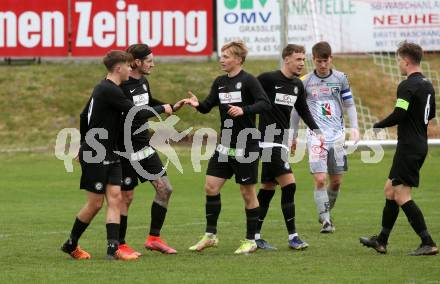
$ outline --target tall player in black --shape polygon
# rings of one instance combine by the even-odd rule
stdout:
[[[131,142],[133,149],[128,149],[125,147],[122,135],[119,140],[119,147],[129,154],[151,177],[144,176],[142,172],[137,172],[131,163],[127,158],[121,158],[122,172],[122,196],[120,238],[120,249],[129,254],[135,254],[140,255],[140,253],[134,250],[126,243],[125,239],[127,228],[128,211],[134,195],[134,189],[138,184],[138,178],[142,183],[148,180],[151,182],[156,192],[151,208],[151,216],[150,231],[144,245],[148,249],[159,251],[163,253],[172,254],[176,253],[175,249],[168,246],[166,242],[161,239],[160,232],[165,219],[169,200],[172,192],[172,187],[166,173],[163,169],[163,165],[155,149],[150,146],[150,137],[148,129],[134,134],[146,121],[135,116],[133,120],[131,129],[125,129],[127,135],[131,134]],[[149,106],[159,114],[163,112],[171,114],[173,110],[177,110],[183,105],[183,101],[174,105],[172,110],[171,105],[162,102],[152,97],[152,95],[149,84],[145,76],[150,75],[154,65],[152,52],[148,45],[144,44],[135,44],[130,46],[126,51],[133,56],[132,68],[129,79],[120,84],[127,98],[137,106]]]
[[[247,49],[243,42],[229,42],[222,47],[220,62],[222,68],[227,74],[216,78],[212,85],[209,96],[203,102],[199,103],[198,98],[190,93],[191,97],[187,102],[203,114],[208,113],[213,107],[218,106],[221,118],[221,133],[220,143],[209,161],[205,182],[206,202],[206,218],[207,222],[206,233],[200,241],[189,249],[193,251],[200,251],[208,247],[217,246],[218,240],[216,236],[217,228],[217,222],[221,208],[220,191],[227,179],[231,178],[235,173],[235,182],[240,184],[240,190],[245,203],[245,209],[247,220],[247,229],[246,238],[235,252],[237,254],[245,254],[253,252],[258,248],[254,239],[259,211],[259,207],[256,192],[256,186],[258,174],[258,145],[259,137],[255,124],[256,114],[270,109],[270,104],[265,93],[257,79],[242,69],[247,53]]]
[[[257,227],[256,242],[260,249],[273,249],[271,245],[261,238],[260,232],[277,184],[281,186],[281,206],[288,233],[288,247],[299,250],[307,248],[308,244],[300,239],[295,229],[295,210],[294,197],[296,189],[295,179],[289,164],[288,159],[290,145],[295,144],[290,141],[290,126],[291,114],[294,107],[309,128],[315,131],[320,130],[311,115],[307,104],[304,87],[299,77],[304,68],[305,58],[305,50],[303,46],[288,44],[282,51],[283,64],[280,70],[264,73],[257,77],[262,85],[272,105],[272,110],[263,112],[260,116],[259,129],[263,136],[260,146],[262,150],[262,158],[261,188],[258,194],[258,199],[260,206],[260,214]]]
[[[399,213],[399,206],[403,210],[410,224],[421,240],[421,245],[414,251],[409,254],[413,256],[426,255],[434,255],[438,253],[438,249],[427,229],[423,214],[411,197],[411,188],[419,186],[419,173],[428,152],[427,135],[427,127],[430,120],[435,117],[435,92],[431,83],[422,75],[420,65],[423,53],[422,49],[419,45],[405,41],[401,43],[397,51],[400,72],[408,78],[400,83],[397,90],[397,100],[394,110],[388,117],[374,125],[375,129],[383,128],[398,125],[398,142],[389,176],[384,188],[386,200],[382,218],[382,230],[378,236],[359,238],[362,244],[375,250],[380,253],[387,253],[386,248],[389,236]]]
[[[119,86],[121,82],[127,80],[129,75],[131,58],[130,54],[123,51],[109,51],[104,58],[103,62],[108,71],[107,77],[95,87],[91,96],[80,117],[81,146],[78,157],[82,170],[80,188],[87,191],[87,202],[77,215],[69,238],[63,245],[61,249],[76,259],[90,259],[90,254],[80,248],[78,244],[78,240],[101,208],[105,197],[107,201],[106,224],[108,245],[107,250],[108,257],[112,259],[130,260],[138,258],[138,256],[125,253],[118,249],[119,243],[121,192],[121,180],[122,172],[119,158],[115,151],[117,151],[117,141],[120,130],[122,112],[127,112],[135,105],[127,99]],[[155,116],[153,112],[146,110],[141,110],[138,114],[139,118],[145,120],[149,117]]]

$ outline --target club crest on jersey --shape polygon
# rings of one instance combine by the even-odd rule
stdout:
[[[97,191],[101,191],[103,188],[103,184],[100,182],[95,183],[95,186],[94,186]]]
[[[299,90],[297,86],[295,86],[293,90],[294,94],[297,95]]]
[[[339,87],[331,87],[331,91],[332,95],[337,96],[339,95],[340,91]]]
[[[126,177],[124,180],[124,184],[128,186],[129,185],[133,182],[132,181],[131,177]]]
[[[239,81],[236,85],[236,89],[240,90],[242,86],[242,83],[240,82]]]
[[[147,87],[146,84],[143,84],[142,86],[145,91],[147,91]]]

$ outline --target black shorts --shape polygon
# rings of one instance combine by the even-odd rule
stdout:
[[[121,185],[122,177],[122,172],[121,165],[119,161],[104,161],[100,163],[86,163],[82,159],[80,163],[81,165],[82,173],[80,183],[80,188],[94,193],[101,194],[105,194],[107,184],[116,185]]]
[[[138,179],[142,184],[146,181],[152,181],[148,177],[142,176],[143,172],[136,172],[136,170],[132,165],[128,159],[121,158],[122,172],[122,191],[130,191],[134,189],[138,184]],[[164,168],[159,156],[156,151],[152,155],[146,158],[139,161],[138,162],[144,171],[151,175],[156,175],[160,173]],[[166,171],[160,176],[167,176]]]
[[[411,187],[418,187],[419,183],[419,173],[422,166],[425,160],[427,153],[413,153],[398,146],[395,153],[392,166],[390,171],[389,178],[392,181],[392,185],[395,186],[402,184]]]
[[[266,162],[262,161],[261,183],[273,182],[277,183],[276,178],[285,174],[293,173],[292,172],[290,165],[288,162],[288,152],[285,148],[281,147],[272,147],[272,154],[270,158],[270,161]],[[271,149],[266,148],[265,149],[269,150]],[[262,148],[261,151],[265,151]]]
[[[250,184],[256,184],[258,179],[258,164],[259,160],[258,158],[254,161],[249,163],[239,162],[235,157],[229,156],[226,157],[222,154],[221,154],[216,150],[211,158],[210,157],[206,174],[208,175],[217,177],[225,179],[230,179],[234,174],[236,183],[245,185]],[[258,145],[246,148],[247,152],[244,157],[248,157],[248,152],[254,152],[258,153]],[[219,161],[219,157],[223,156],[223,158],[227,158],[227,161]]]

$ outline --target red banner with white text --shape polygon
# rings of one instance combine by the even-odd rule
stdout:
[[[68,56],[68,34],[67,30],[68,16],[68,0],[36,1],[10,0],[0,0],[0,56],[10,57],[15,56],[19,57],[26,56]]]
[[[211,55],[213,49],[212,44],[213,32],[212,25],[213,1],[173,0],[132,0],[120,1],[98,0],[71,0],[72,26],[72,56],[101,56],[110,49],[124,49],[131,44],[138,43],[146,43],[151,47],[155,55]]]
[[[175,0],[63,0],[40,1],[0,0],[0,56],[11,57],[36,56],[67,56],[70,51],[72,56],[101,56],[110,49],[126,49],[130,44],[139,43],[146,43],[152,48],[155,55],[172,55],[176,56],[185,55],[211,55],[213,50],[213,1]],[[70,21],[71,35],[68,34]],[[70,16],[68,7],[70,1]]]

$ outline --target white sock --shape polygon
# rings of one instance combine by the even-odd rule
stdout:
[[[329,199],[327,193],[328,192],[324,189],[325,190],[315,190],[314,192],[314,196],[315,202],[317,206],[317,210],[321,220],[324,222],[330,222],[329,203]]]
[[[289,241],[293,239],[293,238],[298,236],[298,234],[296,233],[292,234],[290,234],[288,235],[288,239]]]
[[[260,233],[256,233],[255,236],[255,240],[259,240],[261,237]]]

